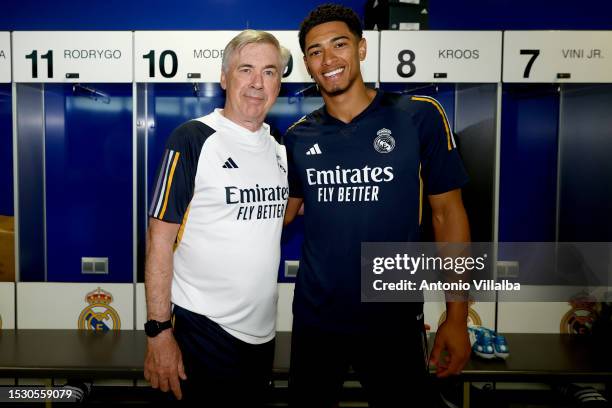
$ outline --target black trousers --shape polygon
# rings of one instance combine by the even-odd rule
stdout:
[[[216,323],[204,316],[194,313],[175,305],[174,310],[174,335],[180,347],[187,377],[187,381],[181,381],[183,400],[189,403],[197,403],[197,407],[259,407],[265,397],[271,378],[274,353],[274,340],[260,345],[255,345],[244,342],[229,334]]]
[[[421,314],[420,318],[406,316],[407,324],[398,323],[393,327],[382,327],[360,334],[349,334],[333,333],[300,324],[294,320],[292,336],[292,347],[289,390],[292,408],[328,408],[336,406],[349,366],[353,367],[363,388],[370,407],[374,408],[429,407],[434,405],[435,397],[430,391],[427,370],[427,350],[425,333]]]

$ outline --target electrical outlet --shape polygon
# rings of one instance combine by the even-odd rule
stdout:
[[[299,265],[299,261],[297,260],[286,260],[284,266],[284,276],[287,278],[295,278],[297,275],[297,273]]]
[[[519,261],[497,261],[497,278],[519,278]]]
[[[82,267],[81,270],[82,274],[108,274],[108,257],[81,257],[81,263]]]

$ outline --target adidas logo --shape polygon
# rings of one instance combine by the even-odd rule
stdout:
[[[306,155],[317,155],[322,154],[322,152],[318,144],[319,143],[315,144],[306,152]]]
[[[226,161],[222,167],[225,168],[229,169],[234,168],[238,168],[238,166],[233,160],[230,156]]]

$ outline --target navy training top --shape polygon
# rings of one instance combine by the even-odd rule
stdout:
[[[419,240],[423,198],[427,195],[438,194],[462,187],[469,180],[460,158],[442,105],[431,97],[394,94],[378,90],[374,99],[366,109],[347,124],[329,115],[324,106],[301,119],[288,129],[285,138],[288,159],[290,197],[304,198],[304,240],[294,296],[293,310],[295,322],[338,332],[361,332],[422,312],[422,304],[398,303],[361,303],[360,255],[362,242],[407,242]]]

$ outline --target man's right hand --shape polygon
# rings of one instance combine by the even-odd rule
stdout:
[[[144,366],[144,373],[145,379],[149,381],[153,388],[159,388],[166,393],[170,388],[178,400],[182,399],[182,395],[179,378],[185,380],[187,379],[184,368],[181,352],[170,328],[155,336],[147,339],[147,349]]]

